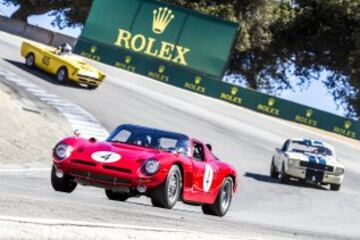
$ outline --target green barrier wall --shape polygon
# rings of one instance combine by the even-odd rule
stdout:
[[[164,69],[186,75],[201,75],[214,80],[221,80],[225,71],[234,41],[237,35],[238,25],[215,18],[165,4],[161,2],[152,0],[94,0],[92,8],[83,31],[75,48],[76,53],[105,63],[148,76],[149,74],[166,82],[168,77],[164,75]]]
[[[82,34],[76,46],[75,51],[83,56],[115,66],[119,68],[146,76],[171,85],[221,100],[259,112],[290,121],[299,123],[336,133],[351,138],[360,140],[360,122],[355,121],[299,104],[219,81],[222,77],[236,33],[237,25],[225,22],[189,11],[169,6],[175,17],[163,33],[154,33],[153,24],[155,11],[159,11],[159,8],[168,6],[160,2],[147,0],[94,0],[92,11]],[[171,60],[165,61],[151,55],[155,49],[161,49],[161,41],[172,42],[174,46],[179,46],[191,49],[191,54],[186,56],[187,67]],[[119,29],[124,29],[134,35],[139,33],[138,38],[148,38],[147,46],[153,42],[147,54],[143,52],[121,47],[115,45],[118,39]],[[141,48],[136,43],[135,48]],[[165,57],[170,54],[162,53]],[[167,46],[164,51],[172,47]]]

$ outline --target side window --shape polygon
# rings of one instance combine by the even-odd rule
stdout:
[[[287,140],[284,144],[281,150],[283,152],[285,152],[288,148],[290,144],[290,140]]]
[[[201,161],[205,161],[205,159],[204,148],[202,144],[195,142],[193,144],[193,158],[196,160]]]

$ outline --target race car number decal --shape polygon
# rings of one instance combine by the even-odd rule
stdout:
[[[204,192],[208,192],[209,191],[213,180],[214,174],[213,168],[208,164],[206,164],[205,172],[203,182],[203,188]]]
[[[120,160],[121,158],[121,156],[119,154],[111,152],[105,151],[98,151],[100,152],[96,152],[91,155],[92,156],[90,157],[96,161],[104,163],[112,163]]]

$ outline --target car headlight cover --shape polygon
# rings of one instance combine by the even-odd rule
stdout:
[[[159,161],[158,161],[154,159],[149,159],[145,162],[144,167],[144,169],[147,174],[152,175],[156,174],[159,170],[160,169],[160,165]]]
[[[63,160],[69,157],[72,151],[72,147],[71,146],[67,144],[61,143],[62,144],[58,144],[54,150],[54,154],[57,159],[62,160]]]
[[[338,167],[336,167],[335,172],[337,174],[344,174],[344,168]]]
[[[293,159],[288,159],[288,163],[290,166],[294,166],[295,164],[295,160]]]

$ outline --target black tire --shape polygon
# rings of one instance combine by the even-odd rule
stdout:
[[[339,191],[341,186],[340,184],[330,184],[330,189],[333,191]]]
[[[60,83],[67,83],[69,82],[68,75],[68,71],[66,67],[61,67],[58,71],[56,75],[56,80]]]
[[[29,53],[26,57],[25,59],[25,63],[27,67],[31,68],[35,68],[35,57],[33,53]]]
[[[286,184],[290,183],[290,177],[286,174],[285,169],[284,163],[283,162],[282,169],[280,175],[280,182]]]
[[[56,170],[55,166],[52,167],[51,176],[51,183],[54,190],[57,191],[61,192],[70,193],[74,191],[77,185],[78,184],[74,182],[72,177],[64,174],[62,178],[59,178],[56,174]]]
[[[105,193],[109,200],[120,201],[125,201],[131,196],[128,193],[116,192],[111,191],[113,190],[105,190]]]
[[[204,214],[222,217],[227,213],[230,207],[232,199],[233,191],[233,181],[231,177],[227,177],[223,183],[221,187],[217,197],[214,204],[206,204],[202,205],[202,210]]]
[[[276,170],[276,168],[274,164],[274,160],[273,158],[271,163],[270,170],[270,177],[273,179],[277,179],[279,178],[279,174]]]
[[[100,86],[96,85],[95,86],[93,85],[88,85],[88,89],[90,90],[94,90],[98,88]]]
[[[182,188],[182,177],[180,169],[177,165],[173,165],[171,168],[165,181],[161,186],[151,192],[151,201],[153,206],[158,207],[170,209],[174,207],[174,206],[178,200],[179,199]]]

